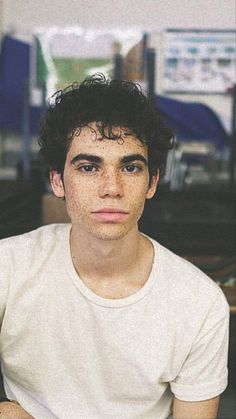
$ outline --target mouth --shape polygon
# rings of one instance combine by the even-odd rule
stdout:
[[[120,209],[112,208],[103,208],[96,211],[92,212],[93,216],[99,221],[112,222],[117,222],[122,221],[126,219],[128,215],[128,212],[125,211]]]

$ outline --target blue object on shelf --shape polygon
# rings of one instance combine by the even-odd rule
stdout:
[[[218,150],[230,146],[230,137],[226,131],[217,115],[211,108],[204,104],[196,102],[187,102],[181,101],[167,97],[156,95],[155,98],[155,103],[165,118],[166,124],[174,129],[177,139],[181,141],[205,141],[212,142]]]
[[[24,94],[25,83],[29,80],[30,74],[30,44],[18,40],[8,35],[2,39],[0,59],[0,128],[12,131],[18,133],[22,133],[22,126],[24,103]],[[30,134],[37,134],[39,127],[39,123],[42,113],[41,107],[37,107],[31,106],[29,111],[30,119]]]

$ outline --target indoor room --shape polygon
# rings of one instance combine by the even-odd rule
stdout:
[[[236,419],[236,26],[236,0],[116,0],[0,0],[0,261],[0,357],[1,363],[0,396],[0,416],[5,418],[66,419],[136,419]]]

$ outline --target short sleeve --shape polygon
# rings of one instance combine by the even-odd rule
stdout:
[[[206,400],[215,397],[223,392],[227,386],[227,381],[228,371],[227,367],[228,353],[229,327],[229,307],[223,293],[220,291],[216,299],[206,314],[205,319],[193,344],[191,350],[175,380],[170,383],[171,389],[176,398],[186,401],[197,401]]]
[[[9,284],[11,273],[11,265],[8,248],[5,245],[5,240],[2,240],[0,244],[0,328],[1,326],[6,306],[8,295]]]

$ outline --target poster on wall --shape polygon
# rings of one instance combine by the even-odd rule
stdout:
[[[171,93],[189,93],[224,94],[230,91],[236,81],[236,31],[232,30],[178,30],[170,29],[165,32],[164,39],[164,60],[163,83],[163,91]]]

